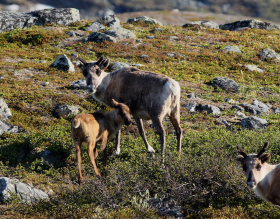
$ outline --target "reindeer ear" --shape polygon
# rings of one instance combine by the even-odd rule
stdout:
[[[265,153],[263,154],[258,158],[260,159],[262,163],[266,163],[270,161],[271,157],[271,154],[269,153]]]
[[[236,159],[238,162],[242,162],[244,160],[244,156],[242,155],[238,155]]]
[[[119,102],[115,101],[117,100],[112,99],[112,105],[113,107],[117,107],[119,104]]]

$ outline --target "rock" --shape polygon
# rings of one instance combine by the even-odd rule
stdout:
[[[88,37],[88,41],[96,42],[97,43],[101,43],[106,41],[113,42],[117,42],[117,39],[114,37],[110,35],[105,34],[105,33],[94,32]]]
[[[55,155],[53,152],[47,149],[45,150],[42,152],[41,151],[40,157],[44,159],[44,164],[48,166],[54,166],[52,165],[58,166],[58,165],[61,161],[61,159],[60,159],[56,156]]]
[[[98,22],[94,22],[94,23],[85,29],[88,31],[98,32],[105,29],[107,28],[102,24]]]
[[[112,15],[107,15],[100,17],[99,18],[97,21],[99,23],[103,25],[108,27],[112,27],[116,28],[120,27],[120,20],[117,18],[115,14],[110,14]]]
[[[280,108],[275,108],[274,111],[275,114],[279,114],[280,112]]]
[[[110,67],[110,71],[116,71],[123,68],[131,66],[126,63],[120,62],[116,62]]]
[[[154,29],[149,32],[152,33],[159,33],[164,32],[164,29],[160,28],[154,28]]]
[[[116,13],[114,11],[108,8],[100,10],[97,12],[97,16],[101,17],[110,15],[114,15]]]
[[[148,36],[145,38],[150,39],[155,39],[155,36]]]
[[[177,36],[170,36],[169,39],[171,41],[179,41],[179,37]]]
[[[37,18],[36,25],[44,25],[52,23],[55,24],[64,25],[68,25],[74,22],[76,22],[80,20],[80,17],[79,10],[74,8],[55,8],[51,9],[47,9],[35,11],[30,12],[29,14]]]
[[[0,32],[13,30],[14,29],[18,28],[22,29],[23,28],[27,28],[33,26],[36,22],[38,18],[32,16],[32,15],[24,13],[18,12],[0,11]]]
[[[87,87],[86,80],[77,80],[79,81],[74,81],[71,86],[72,87],[75,89],[82,89],[87,90]]]
[[[232,92],[238,92],[240,87],[240,85],[234,81],[235,80],[225,77],[217,77],[213,79],[212,84],[215,88],[220,88],[227,91]]]
[[[129,18],[127,21],[127,23],[135,24],[136,23],[154,24],[161,25],[161,23],[155,19],[145,16],[139,16],[141,17]]]
[[[47,82],[41,82],[41,85],[45,87],[49,85],[50,84],[47,80]]]
[[[69,105],[63,105],[59,104],[55,106],[54,112],[54,116],[58,118],[64,118],[69,119],[73,117],[79,113],[79,106]]]
[[[263,119],[260,118],[255,116],[251,116],[241,120],[241,123],[242,127],[250,129],[257,129],[266,128],[268,124],[267,120]]]
[[[229,30],[234,31],[241,30],[245,28],[251,28],[262,29],[271,30],[276,29],[280,30],[280,26],[272,23],[261,21],[253,19],[254,20],[244,20],[238,21],[231,23],[224,24],[219,26],[221,30]]]
[[[189,22],[183,25],[182,27],[189,27],[202,26],[215,29],[219,29],[219,25],[216,23],[212,21],[195,21],[193,22]]]
[[[260,114],[263,113],[267,113],[268,115],[270,107],[267,105],[261,102],[261,101],[256,100],[252,102],[254,103],[252,104],[241,104],[239,105],[245,109],[245,111],[246,111],[254,115]]]
[[[261,59],[267,61],[271,60],[275,60],[280,61],[280,54],[277,53],[273,50],[269,48],[265,49],[263,49],[260,54]]]
[[[87,34],[85,32],[80,30],[75,30],[77,31],[70,31],[66,33],[71,37],[83,37]]]
[[[0,75],[0,80],[3,80],[5,77],[2,75]]]
[[[30,27],[34,25],[43,25],[51,23],[55,24],[66,25],[80,20],[79,10],[72,8],[58,8],[56,9],[47,9],[29,12],[29,13],[14,12],[6,11],[0,11],[0,32],[5,31],[9,31],[18,28],[23,29],[21,28],[26,28]]]
[[[147,59],[151,57],[150,56],[145,54],[138,56],[143,59]]]
[[[254,100],[253,103],[254,106],[258,107],[260,112],[263,113],[269,113],[270,108],[271,108],[270,106],[265,104],[262,102],[258,100]]]
[[[188,98],[193,99],[197,97],[195,93],[190,93],[186,95],[187,97]]]
[[[235,53],[241,53],[241,49],[240,51],[239,47],[235,46],[227,46],[223,48],[222,51],[228,53],[230,52]]]
[[[186,105],[186,108],[191,112],[195,112],[196,111],[197,103],[193,101],[192,101],[190,102]]]
[[[230,104],[234,104],[236,101],[231,98],[225,98],[225,102],[226,102]]]
[[[0,98],[0,120],[6,120],[11,118],[12,116],[12,115],[11,111],[6,103],[3,98]]]
[[[30,204],[35,203],[41,200],[48,200],[49,198],[48,194],[41,190],[35,188],[27,184],[23,183],[16,179],[12,179],[5,177],[0,177],[0,201],[6,203],[10,201],[11,201],[12,197],[16,197],[20,199],[23,203]]]
[[[258,66],[252,64],[248,64],[244,66],[247,70],[251,71],[255,71],[261,73],[265,72],[264,71],[263,69],[258,68]]]
[[[23,129],[17,126],[14,126],[5,121],[1,121],[0,119],[0,136],[4,133],[19,133],[23,131]]]
[[[239,111],[238,110],[235,114],[237,118],[242,119],[247,118],[247,117],[243,112]]]
[[[235,105],[231,107],[233,108],[231,109],[235,109],[239,111],[244,111],[244,108],[240,106],[236,105]]]
[[[208,104],[198,104],[195,109],[198,111],[205,111],[210,114],[211,112],[214,115],[219,115],[221,112],[219,108],[215,106]]]
[[[75,72],[75,69],[73,64],[69,58],[64,54],[59,56],[58,56],[56,60],[51,64],[51,67],[54,67],[61,70],[69,72]]]
[[[105,32],[106,35],[111,36],[117,39],[117,41],[119,41],[125,39],[135,39],[136,37],[136,35],[131,31],[127,29],[120,27],[116,27],[112,28],[108,31]]]

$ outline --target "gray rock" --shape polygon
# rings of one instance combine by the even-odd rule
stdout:
[[[79,113],[79,106],[71,105],[63,105],[59,104],[55,106],[54,111],[54,116],[58,118],[66,118],[68,119],[73,117]]]
[[[205,111],[210,114],[211,112],[214,115],[219,115],[221,112],[220,108],[217,107],[209,104],[198,104],[195,109],[195,110],[200,111]]]
[[[101,43],[106,41],[113,42],[117,42],[117,41],[116,37],[114,37],[110,35],[104,33],[94,32],[88,37],[88,41],[96,42],[97,43]]]
[[[0,136],[4,133],[19,133],[24,131],[23,129],[17,126],[14,126],[5,121],[1,121],[0,119]]]
[[[99,18],[97,22],[103,25],[108,27],[112,27],[116,28],[120,27],[120,21],[116,16],[115,14],[110,14],[112,15],[107,15],[100,17]]]
[[[12,179],[5,177],[0,177],[0,201],[6,203],[10,201],[12,197],[16,197],[20,199],[23,203],[30,204],[35,203],[41,200],[48,200],[49,198],[48,194],[27,184],[23,183],[16,179]]]
[[[155,39],[155,36],[148,36],[145,38],[150,39]]]
[[[216,23],[212,21],[195,21],[193,22],[189,22],[183,25],[182,27],[189,27],[202,26],[215,29],[219,29],[219,25]]]
[[[193,99],[197,97],[195,93],[190,93],[186,95],[188,98]]]
[[[186,108],[191,112],[195,112],[196,111],[197,103],[193,101],[192,101],[188,103],[187,102]]]
[[[40,157],[44,159],[44,164],[49,166],[58,165],[61,161],[61,159],[60,159],[51,151],[47,149],[45,150],[42,152],[41,151]]]
[[[247,117],[243,112],[239,111],[238,110],[235,114],[237,118],[242,119],[247,118]]]
[[[261,101],[256,100],[252,102],[254,103],[252,104],[241,104],[239,105],[245,109],[245,111],[246,111],[254,115],[255,115],[259,114],[264,113],[268,114],[270,109],[271,108],[267,105],[261,102]]]
[[[264,71],[263,69],[258,68],[258,66],[251,64],[246,64],[248,65],[243,66],[250,71],[255,71],[261,73],[265,72]]]
[[[59,56],[58,56],[56,60],[51,64],[51,67],[54,67],[61,70],[68,72],[75,72],[75,69],[73,64],[69,58],[64,54]]]
[[[85,29],[88,31],[98,32],[105,29],[107,28],[102,24],[98,22],[94,22],[94,23]]]
[[[12,115],[11,111],[6,103],[3,98],[0,98],[0,120],[6,120],[11,118],[12,116]]]
[[[45,9],[43,10],[33,11],[27,14],[33,15],[32,16],[37,18],[36,23],[36,25],[42,25],[51,24],[49,23],[64,25],[68,25],[74,22],[76,22],[80,20],[80,17],[79,10],[74,8],[55,8],[51,9]]]
[[[275,114],[279,114],[280,112],[280,108],[275,108],[274,111]]]
[[[273,50],[269,48],[265,49],[263,49],[260,54],[261,59],[264,60],[268,61],[271,60],[275,60],[280,61],[280,54],[277,53]]]
[[[131,66],[126,63],[120,62],[116,62],[110,67],[110,71],[116,71],[123,68]]]
[[[164,32],[164,29],[160,28],[154,28],[154,29],[149,32],[152,33],[159,33]]]
[[[105,32],[106,35],[111,36],[117,39],[117,41],[119,41],[125,39],[135,39],[136,37],[136,35],[131,31],[127,29],[123,28],[119,26],[120,27],[115,27],[110,29],[110,30]]]
[[[230,52],[235,53],[241,53],[241,51],[238,46],[227,46],[223,48],[222,51],[228,53]]]
[[[233,108],[231,109],[235,109],[239,111],[244,111],[244,108],[240,106],[236,105],[235,105],[231,107]]]
[[[86,80],[77,80],[79,81],[74,81],[71,86],[72,87],[75,89],[80,89],[87,90],[87,85]]]
[[[234,81],[235,80],[225,77],[217,77],[213,79],[212,84],[215,88],[220,88],[227,91],[232,92],[238,92],[240,87],[240,85]]]
[[[170,36],[169,39],[171,41],[179,41],[179,37],[177,36]]]
[[[143,59],[147,59],[151,57],[150,56],[145,54],[138,56]]]
[[[105,9],[99,10],[97,13],[98,16],[101,17],[110,15],[114,15],[116,13],[111,9],[107,8]]]
[[[269,113],[269,111],[271,107],[269,105],[265,104],[262,102],[258,100],[254,100],[253,103],[253,105],[259,108],[259,112],[260,111],[263,113]]]
[[[129,23],[133,24],[138,23],[152,24],[156,24],[161,25],[161,23],[155,19],[145,16],[138,16],[140,17],[130,18],[129,19],[128,18],[127,23]]]
[[[219,26],[221,30],[222,29],[225,30],[229,30],[233,31],[240,30],[246,28],[264,29],[269,30],[278,29],[279,31],[280,27],[280,26],[272,23],[261,21],[253,19],[254,20],[244,20],[238,21],[231,23],[224,24]]]
[[[231,98],[225,98],[225,102],[226,102],[230,104],[234,104],[236,101]]]
[[[77,31],[70,31],[66,33],[71,37],[83,37],[87,34],[85,32],[80,30],[75,30]]]
[[[241,120],[241,123],[242,127],[250,129],[257,129],[266,128],[268,124],[267,120],[254,116],[252,116]]]

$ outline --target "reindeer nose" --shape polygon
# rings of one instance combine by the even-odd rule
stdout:
[[[88,85],[87,88],[90,93],[94,93],[95,91],[95,90],[93,86],[94,85]]]
[[[253,187],[257,184],[255,182],[251,181],[249,182],[247,182],[247,185],[251,188],[255,188]]]

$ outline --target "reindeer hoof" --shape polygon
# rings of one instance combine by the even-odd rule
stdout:
[[[113,154],[116,155],[120,155],[120,150],[115,150]]]
[[[148,150],[149,153],[155,153],[155,150],[151,147],[149,147]]]

